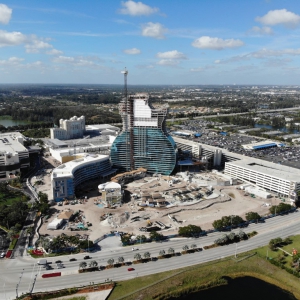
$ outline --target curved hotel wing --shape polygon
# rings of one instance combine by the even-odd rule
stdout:
[[[120,103],[119,110],[122,118],[123,126],[123,131],[114,141],[111,148],[111,163],[121,171],[128,171],[140,168],[146,168],[149,173],[158,173],[168,175],[172,172],[176,164],[177,151],[175,142],[172,137],[167,134],[165,123],[167,112],[167,106],[160,109],[155,109],[149,102],[149,98],[148,94],[138,94],[132,95],[125,99]]]
[[[70,199],[75,196],[75,189],[78,185],[91,179],[95,179],[101,177],[105,177],[110,175],[116,171],[111,169],[111,164],[110,166],[109,156],[105,155],[85,154],[82,158],[71,161],[61,165],[52,172],[51,179],[53,195],[53,201],[60,201],[65,198]]]

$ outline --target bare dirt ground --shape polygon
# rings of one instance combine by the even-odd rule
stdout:
[[[278,199],[272,198],[268,200],[256,197],[244,196],[244,191],[237,190],[235,186],[225,187],[215,186],[214,194],[218,197],[211,199],[204,199],[194,204],[175,206],[171,208],[154,208],[146,207],[143,212],[138,210],[142,207],[136,205],[138,201],[134,200],[114,209],[99,207],[93,203],[95,200],[99,200],[100,198],[97,188],[99,181],[90,182],[84,187],[85,191],[91,190],[85,194],[89,198],[85,204],[80,204],[59,206],[55,205],[53,208],[57,210],[57,212],[69,209],[76,211],[80,210],[84,213],[85,221],[89,221],[93,225],[86,231],[70,231],[68,228],[56,230],[47,230],[47,224],[55,218],[56,214],[51,217],[48,222],[43,224],[40,230],[40,234],[48,234],[54,236],[60,235],[62,232],[69,235],[80,234],[88,234],[90,240],[94,240],[99,237],[112,231],[119,231],[131,233],[135,235],[144,234],[147,236],[148,233],[139,231],[139,227],[146,227],[149,220],[155,225],[155,221],[159,221],[171,228],[161,231],[165,235],[174,234],[178,232],[178,227],[190,224],[197,225],[206,230],[212,228],[213,221],[227,215],[238,215],[244,218],[246,213],[250,211],[257,212],[262,215],[268,214],[269,207],[263,205],[267,203],[274,205],[279,203]],[[182,223],[174,223],[168,216],[168,214],[175,216],[178,221],[182,221]],[[104,221],[100,221],[100,216],[104,214],[111,214],[111,216]],[[131,219],[137,216],[141,216],[137,222]]]

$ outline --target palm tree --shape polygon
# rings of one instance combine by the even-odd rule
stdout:
[[[186,251],[190,248],[186,245],[185,245],[182,247],[183,251],[188,252]]]
[[[174,248],[170,247],[168,250],[168,254],[173,255],[175,252]]]
[[[165,255],[165,251],[164,250],[160,250],[159,253],[160,256],[164,256]]]
[[[89,265],[89,267],[97,267],[98,265],[97,261],[93,260],[92,260]]]
[[[125,263],[124,262],[124,257],[120,256],[119,258],[118,256],[118,262],[121,264]]]
[[[145,259],[149,259],[151,255],[150,252],[149,253],[148,251],[143,254],[143,255]]]
[[[197,248],[197,245],[196,244],[192,244],[191,246],[191,250],[192,248],[193,250]]]
[[[138,261],[141,260],[142,257],[141,256],[139,253],[137,253],[134,255],[134,259]]]
[[[112,258],[108,259],[107,263],[111,266],[113,266],[114,262],[114,260],[115,259]]]
[[[83,261],[83,262],[80,263],[79,266],[80,269],[85,269],[87,267],[87,263]]]

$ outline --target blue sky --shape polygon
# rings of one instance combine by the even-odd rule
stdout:
[[[133,1],[101,0],[47,0],[11,0],[0,4],[0,83],[63,83],[122,84],[121,70],[126,66],[129,71],[128,84],[267,84],[300,85],[300,0],[154,0]]]

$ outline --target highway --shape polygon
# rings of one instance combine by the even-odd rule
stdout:
[[[178,256],[167,259],[162,259],[142,264],[133,265],[134,271],[129,272],[126,267],[117,268],[95,272],[82,274],[77,273],[79,265],[86,253],[47,259],[52,262],[53,270],[47,271],[36,264],[37,260],[30,257],[19,257],[7,260],[1,259],[0,264],[1,273],[0,276],[1,280],[0,295],[0,299],[15,299],[17,294],[20,295],[27,292],[33,288],[33,292],[42,291],[48,291],[62,288],[86,285],[92,282],[98,283],[107,280],[119,281],[180,268],[214,260],[248,251],[267,244],[271,238],[281,237],[283,238],[291,235],[300,234],[300,212],[297,211],[288,215],[280,216],[271,219],[267,219],[264,223],[252,224],[242,230],[246,232],[258,231],[258,235],[245,241],[195,253]],[[151,243],[138,245],[139,250],[133,252],[130,247],[117,247],[100,251],[95,253],[91,253],[92,260],[96,260],[99,265],[107,265],[107,260],[113,258],[116,263],[119,256],[124,256],[125,262],[134,260],[134,254],[139,253],[143,256],[144,252],[149,251],[152,257],[158,256],[159,250],[165,250],[166,254],[170,247],[174,248],[175,252],[181,252],[184,245],[188,245],[195,244],[199,247],[212,244],[215,239],[222,236],[223,232],[216,232],[200,238],[185,238],[175,239],[160,243]],[[50,273],[56,270],[54,261],[61,259],[66,267],[58,270],[63,272],[61,277],[50,278],[46,279],[41,278],[42,273]],[[69,262],[70,257],[76,257],[77,261],[73,262]],[[235,229],[234,233],[240,229]],[[90,259],[85,261],[89,263]]]

